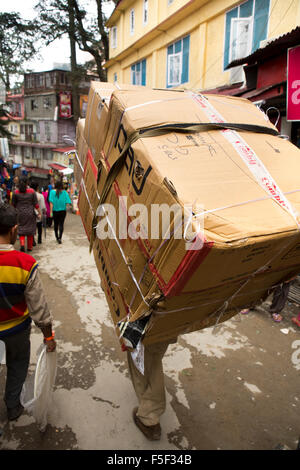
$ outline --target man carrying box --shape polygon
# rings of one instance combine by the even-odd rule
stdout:
[[[41,329],[48,352],[55,351],[56,345],[52,328],[52,318],[46,300],[37,268],[38,264],[32,256],[15,250],[13,246],[17,238],[17,212],[13,206],[4,203],[0,207],[0,339],[5,343],[7,375],[4,399],[7,409],[8,420],[16,420],[22,413],[24,409],[20,402],[20,394],[27,375],[30,358],[30,332],[32,318],[36,325]]]

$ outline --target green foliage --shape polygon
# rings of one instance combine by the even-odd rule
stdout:
[[[12,13],[0,12],[0,80],[2,80],[8,90],[10,89],[11,79],[11,75],[20,75],[24,72],[23,68],[23,64],[35,54],[38,53],[35,46],[36,32],[36,28],[35,23],[22,19],[18,13]]]
[[[12,136],[12,134],[8,131],[7,127],[6,127],[11,120],[12,120],[5,106],[6,105],[0,105],[0,137],[4,137],[11,138]]]
[[[104,12],[104,6],[110,0],[91,0],[94,5],[97,12],[95,16],[90,15],[87,9],[87,1],[71,0],[39,0],[35,7],[38,14],[38,27],[42,37],[46,45],[66,34],[77,44],[80,50],[90,53],[94,59],[98,74],[101,80],[106,80],[106,73],[103,67],[104,62],[108,59],[109,50],[108,31],[105,27],[105,23],[107,19]]]

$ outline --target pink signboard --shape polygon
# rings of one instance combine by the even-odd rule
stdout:
[[[287,121],[300,121],[300,46],[296,46],[298,47],[288,49],[287,86]]]

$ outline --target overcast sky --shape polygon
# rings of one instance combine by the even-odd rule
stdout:
[[[68,37],[58,40],[40,51],[41,59],[35,59],[27,63],[28,67],[34,71],[44,71],[52,69],[54,63],[70,63],[70,48]],[[33,8],[38,1],[39,0],[0,0],[0,12],[18,12],[23,18],[32,19],[35,15]],[[86,61],[91,59],[91,56],[87,53],[78,50],[77,57],[78,63],[83,63]],[[85,6],[90,5],[90,11],[96,11],[96,2],[93,0],[84,0],[80,3]],[[107,15],[109,16],[113,9],[113,4],[108,10]]]

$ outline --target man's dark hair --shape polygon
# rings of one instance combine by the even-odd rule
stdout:
[[[39,187],[39,186],[38,182],[34,181],[31,183],[31,188],[35,190],[36,192],[37,190]]]
[[[20,178],[19,185],[19,191],[22,193],[26,193],[26,192],[28,181],[27,177],[24,176]]]
[[[7,235],[13,226],[14,227],[17,223],[17,212],[15,208],[9,204],[0,204],[0,235]]]

